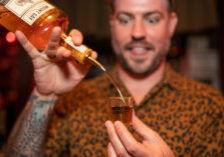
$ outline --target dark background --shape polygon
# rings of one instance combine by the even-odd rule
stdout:
[[[175,9],[179,17],[179,22],[177,30],[173,40],[172,46],[168,56],[168,60],[174,69],[187,76],[208,84],[221,91],[222,93],[224,90],[224,40],[224,4],[223,0],[176,0]],[[19,114],[23,108],[34,85],[32,74],[32,65],[26,53],[17,42],[9,43],[5,40],[5,35],[9,32],[0,26],[0,148],[2,148],[6,140],[11,128]],[[70,23],[69,29],[75,28],[83,32],[85,38],[84,43],[98,52],[99,56],[98,60],[109,69],[112,67],[114,59],[112,50],[110,44],[110,34],[108,21],[109,9],[105,0],[50,0],[50,1],[68,14]],[[99,70],[93,67],[86,78],[90,78],[100,74]]]

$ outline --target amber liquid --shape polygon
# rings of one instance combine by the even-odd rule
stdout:
[[[124,99],[124,97],[119,88],[117,84],[113,78],[107,71],[105,67],[100,63],[91,57],[89,56],[87,57],[89,61],[93,63],[93,64],[99,68],[104,72],[105,72],[105,73],[107,77],[111,82],[114,86],[122,100],[125,105],[126,103]]]
[[[55,26],[60,26],[65,33],[68,27],[68,17],[64,12],[57,8],[52,9],[48,11],[42,15],[31,25],[28,24],[22,20],[17,16],[6,8],[0,4],[0,24],[9,30],[9,31],[14,32],[17,30],[19,30],[23,32],[31,43],[39,50],[44,50],[46,47],[48,43],[52,30]]]
[[[124,97],[119,88],[112,76],[107,72],[106,75],[110,81],[111,81],[118,93],[121,98],[123,103],[126,104],[125,99],[124,101]]]
[[[110,117],[112,121],[117,121],[117,120],[121,121],[126,124],[131,124],[132,121],[133,107],[127,106],[114,106],[110,108]]]
[[[17,30],[19,30],[25,34],[25,35],[32,44],[39,50],[44,50],[46,47],[48,43],[52,30],[55,26],[59,26],[61,27],[63,32],[66,32],[68,27],[69,22],[68,21],[68,17],[64,12],[57,8],[56,7],[48,11],[42,15],[31,25],[28,24],[21,19],[2,5],[0,3],[0,25],[1,25],[8,29],[9,31],[14,32]],[[83,54],[74,49],[68,44],[65,43],[65,42],[61,44],[68,49],[72,51],[72,56],[73,56],[81,63],[85,63],[86,59],[87,59],[104,72],[106,72],[106,74],[109,79],[113,84],[118,92],[120,96],[123,100],[123,96],[115,81],[113,79],[107,72],[105,68],[97,61],[89,56],[90,54],[91,49],[86,50]]]

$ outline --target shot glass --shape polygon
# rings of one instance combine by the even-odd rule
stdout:
[[[132,123],[133,106],[133,98],[131,97],[123,97],[125,98],[119,97],[110,97],[109,100],[109,108],[110,120],[113,122],[118,120],[124,123],[124,124],[128,124],[128,125]]]

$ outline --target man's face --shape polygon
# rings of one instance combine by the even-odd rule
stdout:
[[[168,4],[167,0],[116,0],[114,13],[111,16],[110,21],[112,37],[112,45],[119,61],[122,67],[127,71],[135,75],[146,75],[156,70],[159,65],[166,55],[170,46],[170,39],[172,36],[176,26],[177,20],[175,13],[170,13],[168,10]]]

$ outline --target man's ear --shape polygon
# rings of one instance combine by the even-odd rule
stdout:
[[[176,13],[174,12],[172,12],[170,16],[169,32],[169,36],[172,37],[176,29],[177,24],[178,22],[178,18]]]

